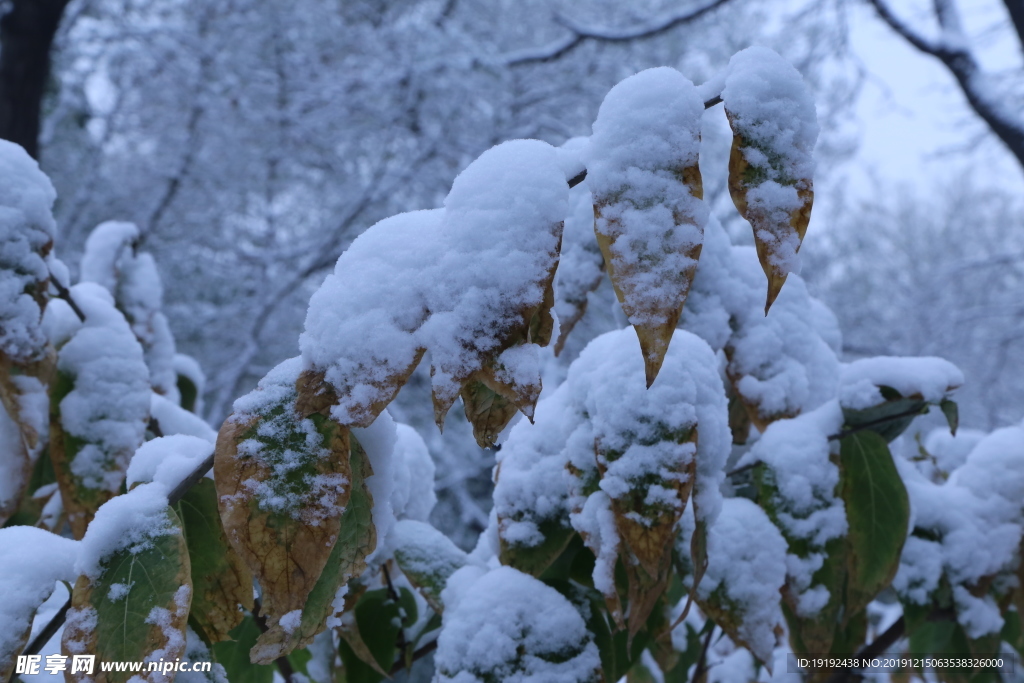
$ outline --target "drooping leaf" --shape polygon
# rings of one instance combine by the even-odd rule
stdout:
[[[883,589],[890,584],[898,569],[901,552],[907,535],[910,516],[909,497],[883,437],[868,430],[845,436],[840,443],[841,494],[844,501],[849,528],[846,539],[849,546],[847,557],[848,574],[844,607],[848,616],[857,613]]]
[[[351,493],[339,523],[339,533],[321,573],[297,612],[293,612],[291,621],[271,623],[266,633],[262,635],[251,653],[254,661],[266,663],[297,648],[309,645],[317,635],[325,629],[329,619],[340,614],[344,607],[344,600],[339,600],[339,591],[351,579],[360,575],[366,568],[365,558],[376,548],[377,538],[372,519],[373,499],[364,481],[374,473],[364,449],[354,437],[350,437],[351,479]]]
[[[206,639],[212,643],[228,639],[231,631],[241,623],[243,615],[238,608],[239,604],[250,612],[253,606],[252,574],[228,542],[220,518],[214,481],[203,479],[187,491],[175,508],[182,523],[191,562],[191,573],[193,586],[192,617]]]
[[[844,424],[846,429],[866,429],[878,434],[887,442],[891,442],[906,430],[916,417],[927,412],[929,403],[919,396],[903,397],[893,388],[882,386],[880,390],[885,402],[863,409],[843,408]]]
[[[957,403],[949,399],[945,398],[940,401],[940,408],[947,421],[948,425],[953,436],[955,436],[959,425],[959,413]]]
[[[587,181],[593,192],[597,240],[610,278],[622,308],[637,333],[644,359],[648,387],[658,375],[694,276],[703,241],[703,229],[709,213],[703,199],[702,181],[697,161],[703,103],[693,84],[672,68],[649,69],[620,82],[607,95],[598,114],[590,144]]]
[[[249,409],[226,419],[218,437],[214,468],[220,513],[229,542],[255,576],[262,589],[262,613],[269,627],[254,652],[254,662],[267,663],[297,647],[297,621],[307,607],[341,533],[341,518],[356,484],[350,461],[350,431],[318,412],[303,418],[296,413],[296,380],[299,368],[298,358],[276,367],[242,403]]]
[[[809,222],[813,197],[813,149],[818,133],[814,102],[797,70],[769,48],[751,47],[732,56],[722,96],[725,109],[734,137],[729,163],[729,190],[738,211],[752,226],[759,260],[769,281],[765,310],[766,314],[778,295],[788,275],[796,265],[796,257]]]
[[[186,629],[192,594],[189,557],[180,522],[172,509],[167,506],[160,522],[134,531],[136,542],[127,544],[101,560],[99,575],[92,578],[85,575],[79,577],[72,593],[72,606],[68,613],[62,639],[62,654],[92,654],[100,661],[155,661],[162,657],[166,661],[184,657],[186,645]],[[100,683],[123,683],[134,676],[156,683],[164,680],[159,672],[127,672],[100,673],[95,680]],[[69,670],[65,673],[68,681],[92,681],[92,677],[81,673],[72,675]]]
[[[557,520],[545,520],[538,527],[540,533],[545,538],[539,545],[531,546],[511,543],[500,537],[500,560],[503,565],[510,566],[537,578],[559,557],[569,544],[576,532],[572,528]]]

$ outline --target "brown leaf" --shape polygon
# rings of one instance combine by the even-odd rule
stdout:
[[[302,608],[325,567],[340,530],[340,510],[349,502],[352,476],[349,458],[349,431],[318,414],[313,419],[328,455],[306,452],[299,468],[276,478],[265,458],[239,452],[239,443],[255,441],[260,424],[274,419],[281,420],[273,437],[261,440],[271,459],[276,451],[301,448],[307,442],[294,411],[294,396],[276,412],[239,422],[232,418],[226,420],[219,433],[215,455],[214,471],[221,517],[229,541],[258,580],[262,589],[263,613],[273,625],[285,614]],[[279,485],[288,490],[289,485],[296,484],[296,490],[308,491],[311,478],[336,480],[343,476],[346,486],[325,486],[321,497],[311,496],[289,510],[276,510],[260,498],[256,486]]]
[[[456,392],[441,391],[436,385],[431,389],[435,422],[442,431],[446,415],[460,394],[466,402],[466,417],[474,424],[474,434],[482,448],[493,445],[493,440],[508,423],[515,411],[509,407],[509,403],[521,411],[532,421],[533,411],[541,391],[540,376],[526,381],[503,374],[500,356],[511,349],[530,343],[545,347],[551,342],[554,326],[552,308],[554,304],[553,282],[557,266],[557,259],[540,284],[544,289],[543,299],[538,305],[517,311],[512,317],[517,321],[508,330],[499,344],[494,350],[478,355],[482,366],[478,369],[453,376],[452,380],[460,389]],[[475,384],[482,384],[499,398],[492,397]],[[438,367],[431,365],[431,377],[438,373]],[[556,230],[561,236],[561,224]]]
[[[781,253],[778,247],[780,239],[796,235],[798,242],[795,250],[798,251],[808,227],[813,201],[813,180],[809,178],[790,179],[782,177],[782,185],[796,185],[798,198],[802,204],[785,215],[762,208],[752,208],[748,202],[748,190],[761,184],[769,175],[769,169],[752,166],[743,151],[749,144],[737,129],[734,118],[730,113],[728,118],[733,128],[734,138],[730,155],[728,184],[731,196],[738,211],[752,225],[758,257],[768,281],[768,290],[765,309],[766,314],[777,297],[788,276],[788,267],[775,260]],[[768,157],[770,166],[780,166],[779,162],[772,163],[772,154],[759,155]]]
[[[679,285],[680,295],[677,301],[652,300],[645,295],[647,287],[640,275],[657,270],[664,254],[650,254],[638,263],[628,262],[623,257],[622,251],[616,244],[618,240],[631,240],[630,236],[624,233],[618,220],[606,219],[603,231],[595,229],[597,241],[603,255],[606,268],[621,306],[637,333],[644,358],[647,387],[651,386],[659,372],[693,280],[702,245],[698,244],[681,253],[692,263],[681,272],[672,274],[672,280]],[[697,200],[704,198],[700,168],[694,165],[673,171],[676,177]],[[613,197],[595,198],[595,218],[600,221],[603,209],[616,201]],[[673,212],[673,220],[676,225],[698,225],[691,216]]]

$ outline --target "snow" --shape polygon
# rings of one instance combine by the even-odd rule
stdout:
[[[114,308],[110,294],[94,283],[83,283],[71,288],[72,296],[87,318],[59,350],[57,368],[74,379],[74,389],[59,402],[63,432],[87,442],[71,460],[71,471],[85,487],[113,492],[117,491],[132,453],[143,442],[150,408],[149,372],[144,363],[142,350],[121,313]]]
[[[811,586],[812,576],[824,561],[824,547],[827,541],[845,535],[848,528],[843,501],[836,494],[840,471],[830,458],[832,450],[828,437],[838,432],[843,423],[843,415],[838,401],[832,400],[815,410],[790,419],[777,420],[771,424],[738,465],[762,461],[767,467],[766,475],[778,491],[771,503],[778,523],[786,538],[806,541],[809,552],[805,555],[788,554],[786,561],[789,579],[798,596],[800,616],[812,616],[827,602],[828,594],[824,586]]]
[[[12,526],[0,529],[0,626],[0,670],[5,670],[17,655],[24,644],[21,640],[32,624],[33,616],[40,605],[50,597],[58,581],[73,582],[77,575],[73,570],[80,543],[34,527]]]
[[[100,576],[105,561],[115,553],[126,550],[133,554],[138,554],[151,547],[154,538],[177,533],[167,514],[167,499],[168,487],[160,482],[141,484],[124,494],[114,497],[100,507],[82,539],[79,553],[74,565],[74,576],[83,575],[94,581]]]
[[[856,360],[842,366],[840,378],[840,399],[844,407],[862,409],[885,402],[877,387],[886,386],[893,388],[903,397],[919,397],[930,402],[937,402],[948,396],[950,392],[962,385],[964,381],[963,373],[953,364],[943,359],[934,357],[892,357],[881,356]]]
[[[393,511],[397,519],[404,519],[426,521],[437,502],[437,497],[434,490],[435,466],[423,438],[411,426],[397,423],[397,442],[395,448],[394,486],[391,497]]]
[[[997,631],[1003,626],[999,610],[988,597],[980,599],[967,592],[985,577],[1013,577],[1019,559],[1019,549],[1024,531],[1024,515],[1020,503],[1024,495],[1024,427],[1012,426],[993,431],[975,444],[961,466],[953,470],[946,482],[935,483],[924,476],[910,460],[895,460],[910,495],[913,533],[908,539],[893,586],[905,598],[917,603],[928,603],[944,574],[953,586],[959,621],[973,639]]]
[[[596,232],[609,240],[610,269],[631,324],[658,326],[675,322],[671,316],[685,300],[710,211],[695,189],[682,182],[683,170],[697,167],[703,102],[692,83],[673,68],[660,67],[640,72],[614,86],[603,101],[593,127],[593,135],[584,153],[588,171],[587,182],[598,210]]]
[[[191,627],[186,627],[186,647],[184,655],[184,659],[193,665],[199,663],[213,662],[210,672],[186,671],[179,671],[175,676],[176,683],[228,683],[226,672],[222,664],[213,661],[213,656],[209,649]]]
[[[342,487],[349,483],[341,473],[306,474],[301,481],[293,481],[287,475],[294,470],[332,456],[312,418],[297,419],[295,414],[296,384],[301,368],[301,359],[297,357],[284,361],[270,371],[258,384],[256,389],[235,401],[233,415],[229,419],[241,424],[258,423],[254,437],[238,442],[236,457],[256,459],[269,473],[261,482],[250,478],[241,485],[255,497],[261,509],[289,515],[315,526],[344,512],[338,501]]]
[[[396,480],[395,469],[401,466],[396,460],[396,448],[398,444],[397,424],[385,409],[368,428],[352,428],[352,437],[358,441],[366,454],[373,473],[365,482],[373,500],[372,520],[376,533],[377,543],[375,549],[366,558],[367,564],[371,566],[386,556],[387,552],[389,535],[396,521],[393,505],[394,487]]]
[[[443,534],[427,522],[408,519],[397,521],[393,531],[391,542],[394,551],[399,557],[401,567],[411,572],[436,576],[448,576],[469,563],[468,555]]]
[[[157,422],[163,435],[185,434],[203,439],[215,444],[218,433],[196,414],[182,408],[167,398],[156,393],[151,393],[150,414]]]
[[[196,387],[197,393],[194,406],[192,410],[195,413],[200,415],[204,413],[203,396],[205,391],[206,377],[199,363],[193,357],[179,353],[175,353],[172,362],[174,371],[177,375],[185,377]]]
[[[586,628],[583,619],[569,601],[556,591],[537,580],[508,567],[500,567],[482,575],[480,568],[464,569],[452,576],[445,592],[445,611],[435,659],[437,682],[470,683],[499,680],[509,683],[556,681],[560,683],[581,683],[597,680],[601,664],[597,648]],[[454,591],[459,593],[458,598],[451,602],[448,596]]]
[[[809,190],[814,170],[813,152],[819,131],[813,99],[795,68],[771,49],[755,46],[736,53],[730,60],[725,86],[721,94],[734,131],[743,138],[742,153],[749,164],[756,169],[757,180],[745,178],[747,211],[758,241],[769,245],[769,263],[778,271],[788,273],[798,269],[797,255],[801,238],[790,224],[790,215],[804,204],[798,190]]]
[[[554,283],[555,302],[554,309],[559,322],[561,336],[566,336],[586,310],[588,294],[598,286],[604,276],[604,260],[595,238],[595,221],[592,195],[585,181],[569,191],[569,205],[564,227],[559,262]],[[585,144],[585,138],[573,138],[562,146],[562,150],[576,141]]]
[[[805,284],[799,276],[791,274],[768,316],[763,313],[763,277],[753,248],[732,246],[721,224],[712,217],[705,229],[705,241],[695,277],[681,320],[681,327],[700,336],[715,350],[724,350],[728,358],[728,373],[736,390],[763,423],[815,409],[836,396],[840,367],[835,348],[842,342],[832,316],[825,306],[809,295]]]
[[[514,326],[522,325],[523,313],[543,302],[543,281],[554,268],[569,192],[556,149],[540,141],[514,140],[489,149],[457,177],[442,209],[403,214],[383,220],[362,234],[339,259],[335,269],[311,299],[300,344],[305,368],[321,370],[341,400],[331,413],[343,425],[366,426],[394,394],[425,349],[430,351],[434,392],[440,405],[449,406],[458,394],[461,383],[495,354]]]
[[[196,469],[203,460],[213,453],[214,444],[207,440],[190,435],[178,434],[154,439],[143,444],[134,454],[127,470],[126,483],[129,488],[139,483],[157,482],[170,491]]]
[[[81,281],[100,284],[114,295],[118,308],[123,312],[144,349],[146,361],[151,373],[150,380],[154,390],[175,402],[179,400],[174,367],[175,345],[167,320],[162,311],[163,287],[152,254],[135,252],[140,232],[133,223],[109,221],[97,226],[87,238],[81,265]]]
[[[40,171],[37,163],[18,145],[0,140],[0,352],[15,362],[20,363],[38,359],[44,351],[46,340],[40,328],[42,313],[39,302],[28,292],[49,277],[45,258],[50,249],[56,226],[50,211],[57,195],[48,178]]]
[[[698,588],[699,594],[705,599],[720,591],[722,600],[740,620],[738,631],[740,636],[762,662],[770,662],[775,643],[774,629],[783,623],[780,601],[780,590],[785,582],[787,545],[782,535],[759,506],[744,498],[731,498],[723,501],[721,513],[708,530],[707,547],[708,564],[706,572]]]
[[[694,493],[702,519],[713,519],[720,504],[719,487],[724,478],[723,468],[731,446],[726,400],[715,355],[703,340],[685,331],[677,330],[656,384],[647,389],[644,362],[635,333],[626,329],[607,333],[591,341],[570,368],[565,382],[539,403],[535,424],[522,421],[513,427],[498,456],[494,502],[498,533],[506,544],[533,547],[544,541],[540,526],[549,521],[564,526],[567,518],[598,557],[594,576],[595,584],[609,588],[619,540],[610,503],[633,490],[643,491],[645,511],[655,515],[667,508],[681,513],[684,504],[677,488],[685,479],[684,469],[696,459],[696,485]],[[698,433],[696,443],[678,440],[695,427]],[[567,474],[567,465],[577,472],[576,478]]]

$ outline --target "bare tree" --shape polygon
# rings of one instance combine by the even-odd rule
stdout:
[[[918,50],[939,60],[956,80],[969,105],[1007,147],[1020,164],[1024,167],[1024,109],[1006,101],[1005,95],[994,85],[992,76],[982,68],[969,38],[964,29],[958,8],[954,0],[933,0],[934,17],[939,27],[938,36],[930,37],[895,14],[887,0],[868,0],[882,19],[903,38]],[[1024,52],[1024,0],[1003,0],[1022,52]]]

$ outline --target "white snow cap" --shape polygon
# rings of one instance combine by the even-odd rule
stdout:
[[[170,491],[194,471],[203,460],[213,453],[214,444],[207,440],[193,436],[179,434],[154,439],[145,443],[137,450],[132,458],[127,471],[126,483],[129,488],[138,483],[151,482],[158,482]]]
[[[35,300],[26,290],[47,279],[49,274],[45,258],[55,234],[55,223],[50,211],[57,195],[48,178],[40,170],[37,163],[18,145],[0,139],[0,352],[17,362],[36,360],[44,349],[46,340],[40,328],[42,312]]]
[[[748,188],[746,197],[749,211],[769,217],[768,225],[786,225],[787,231],[777,234],[761,229],[758,238],[776,245],[769,258],[774,265],[790,273],[797,268],[797,251],[800,245],[796,232],[788,229],[790,213],[803,205],[797,190],[809,189],[806,181],[814,175],[813,151],[819,131],[813,98],[794,67],[768,47],[753,46],[736,54],[731,58],[722,97],[734,130],[744,138],[743,154],[747,162],[765,174],[759,183]]]
[[[483,355],[494,351],[511,326],[522,322],[522,312],[541,303],[545,292],[539,283],[555,266],[569,191],[556,149],[540,141],[514,140],[488,150],[457,177],[442,210],[412,212],[383,220],[362,234],[339,259],[334,271],[311,299],[300,344],[304,367],[322,370],[341,398],[331,414],[343,425],[367,423],[372,404],[392,395],[388,379],[410,370],[424,348],[430,351],[434,389],[441,399],[454,399],[459,388],[455,380],[481,368]]]
[[[85,320],[58,352],[58,370],[74,378],[74,389],[60,401],[61,420],[64,431],[87,442],[71,461],[71,471],[88,488],[117,492],[132,453],[143,443],[150,407],[149,371],[144,362],[142,349],[122,314],[114,307],[110,292],[93,283],[81,283],[72,288],[71,295],[85,315]]]
[[[782,535],[759,506],[744,498],[731,498],[723,501],[721,513],[708,530],[707,547],[708,565],[705,575],[697,590],[704,599],[719,591],[723,602],[731,607],[740,618],[739,634],[759,659],[770,664],[775,642],[774,629],[783,623],[780,601],[780,590],[785,582],[787,545]]]
[[[838,467],[831,461],[829,436],[838,432],[843,423],[843,413],[836,399],[815,410],[790,419],[781,419],[772,423],[739,464],[762,461],[768,466],[767,475],[778,490],[773,505],[778,522],[787,538],[807,540],[809,551],[803,558],[794,554],[787,555],[788,572],[793,586],[800,594],[798,610],[801,616],[810,616],[818,612],[828,601],[828,590],[823,586],[811,586],[813,573],[823,564],[825,542],[846,534],[848,526],[843,502],[836,493],[839,477]]]
[[[593,126],[594,133],[584,153],[588,168],[587,182],[600,212],[595,230],[609,239],[612,265],[624,279],[620,287],[631,310],[631,324],[665,324],[665,311],[679,304],[690,285],[684,275],[697,264],[686,254],[701,245],[710,208],[694,195],[681,179],[683,169],[696,166],[700,144],[700,122],[705,107],[694,85],[677,71],[666,66],[646,70],[620,82],[606,95]]]
[[[964,383],[964,375],[953,363],[937,357],[888,357],[880,356],[858,360],[842,365],[840,398],[844,407],[861,409],[882,403],[884,400],[877,387],[886,386],[893,388],[905,397],[918,396],[927,401],[937,402]]]
[[[34,527],[13,526],[0,529],[0,629],[0,670],[7,670],[20,652],[21,637],[30,626],[36,610],[53,592],[57,581],[73,582],[77,576],[74,567],[80,543]]]
[[[437,669],[435,680],[439,683],[481,683],[498,679],[506,683],[538,683],[542,681],[565,683],[588,683],[598,679],[601,664],[597,648],[580,614],[566,598],[540,581],[509,567],[501,567],[487,573],[477,567],[466,567],[452,576],[443,595],[446,606],[435,661]]]

